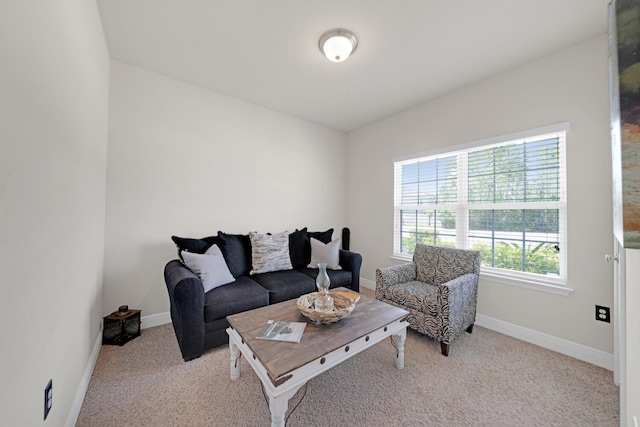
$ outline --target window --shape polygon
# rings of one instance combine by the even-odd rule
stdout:
[[[501,138],[497,138],[468,145],[459,150],[395,161],[395,199],[394,256],[410,257],[417,243],[480,250],[482,257],[482,271],[493,275],[554,285],[566,285],[566,250],[565,151],[565,135],[569,124],[562,124]]]

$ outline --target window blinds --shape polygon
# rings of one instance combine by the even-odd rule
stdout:
[[[564,256],[566,233],[565,156],[566,132],[562,130],[547,134],[530,136],[508,141],[476,146],[451,152],[394,162],[395,178],[395,216],[394,253],[399,256],[412,254],[416,243],[420,243],[482,250],[482,267],[559,277],[565,277]]]

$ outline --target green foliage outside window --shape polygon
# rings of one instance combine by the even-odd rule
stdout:
[[[491,245],[486,243],[475,243],[471,249],[481,251],[481,265],[515,271],[523,271],[538,274],[560,274],[560,262],[558,250],[550,243],[527,244],[525,252],[521,243],[497,241],[494,254],[492,252]],[[441,240],[442,238],[431,233],[418,233],[417,238],[418,243],[455,248],[455,243]],[[403,252],[412,254],[416,244],[416,235],[412,234],[402,239]]]
[[[418,233],[417,235],[413,233],[407,236],[403,237],[402,242],[402,247],[403,251],[409,254],[413,254],[416,244],[417,243],[454,248],[456,243],[443,241],[441,237],[428,232],[423,233]]]
[[[523,271],[538,274],[559,274],[560,270],[560,263],[559,254],[556,248],[552,244],[548,243],[528,244],[524,252],[521,244],[514,242],[497,242],[495,249],[495,256],[492,257],[491,245],[483,243],[476,243],[472,249],[477,250],[481,252],[481,265],[499,268],[516,271]]]

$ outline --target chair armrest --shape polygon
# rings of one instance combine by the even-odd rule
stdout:
[[[181,264],[179,260],[172,260],[165,267],[164,276],[170,300],[170,312],[174,329],[184,360],[190,360],[201,355],[204,349],[204,337],[205,333],[204,320],[204,289],[200,280],[193,272]]]
[[[387,288],[398,284],[416,280],[416,263],[410,262],[376,269],[376,298],[380,300]]]
[[[339,252],[339,263],[343,270],[350,271],[352,274],[352,279],[350,287],[354,292],[359,292],[360,273],[362,262],[362,258],[361,254],[354,252],[341,249]]]
[[[448,331],[451,338],[455,337],[460,335],[464,329],[475,322],[477,301],[477,293],[479,274],[467,273],[438,286],[438,302],[442,309],[443,317],[449,319],[449,326]],[[449,342],[448,338],[445,342]]]
[[[447,288],[451,294],[451,292],[457,292],[463,287],[467,286],[477,287],[479,275],[472,273],[467,273],[469,274],[464,274],[439,286],[442,288]]]
[[[178,260],[172,260],[166,265],[164,274],[166,283],[170,298],[174,298],[177,303],[182,307],[204,307],[204,288],[198,276],[185,266]]]

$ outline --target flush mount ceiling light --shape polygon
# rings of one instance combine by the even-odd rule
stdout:
[[[328,59],[333,62],[343,62],[356,50],[358,43],[356,37],[351,31],[344,29],[333,29],[326,32],[320,37],[319,44],[319,48]]]

